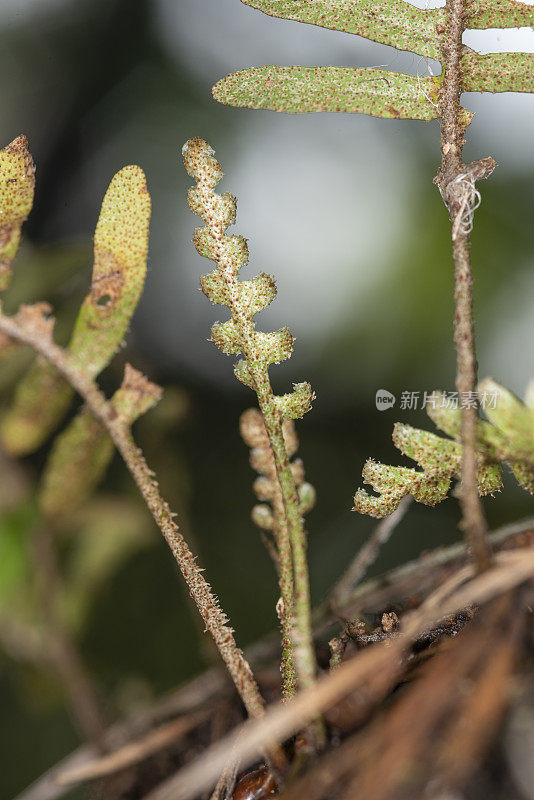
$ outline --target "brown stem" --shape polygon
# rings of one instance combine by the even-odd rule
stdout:
[[[161,495],[153,473],[149,468],[142,453],[136,445],[129,428],[108,402],[94,381],[87,379],[78,368],[72,365],[66,352],[54,343],[50,336],[44,333],[42,320],[36,319],[36,314],[42,314],[38,309],[23,307],[16,317],[10,317],[0,312],[0,331],[12,339],[28,345],[54,366],[84,400],[89,411],[106,429],[123,459],[174,556],[207,628],[211,634],[216,644],[249,715],[255,719],[264,715],[264,703],[249,665],[236,643],[227,619],[202,572],[196,564],[194,557],[173,519],[173,513]],[[285,757],[279,746],[273,743],[269,751],[271,763],[279,771],[286,763]]]
[[[478,489],[477,474],[477,429],[478,421],[477,406],[464,403],[461,410],[461,435],[462,451],[460,501],[462,512],[462,527],[469,539],[471,548],[479,570],[483,570],[489,567],[491,559],[491,552],[487,537],[488,530]],[[475,397],[477,369],[474,334],[472,288],[472,277],[470,265],[468,236],[460,236],[453,244],[453,254],[455,265],[455,316],[454,335],[457,351],[457,370],[456,387],[460,398]]]
[[[487,526],[478,490],[477,475],[477,405],[474,400],[477,380],[477,369],[473,315],[472,275],[470,261],[470,231],[476,198],[475,181],[490,174],[496,163],[490,158],[466,164],[462,160],[465,130],[469,122],[469,114],[459,106],[462,89],[461,59],[462,53],[462,37],[464,29],[465,0],[447,0],[447,35],[442,45],[443,61],[443,80],[440,103],[441,113],[441,167],[435,180],[449,212],[452,228],[455,292],[454,338],[457,351],[457,369],[456,386],[461,403],[461,438],[462,450],[460,500],[462,515],[461,526],[470,544],[478,569],[482,571],[490,565],[491,553],[487,538]]]

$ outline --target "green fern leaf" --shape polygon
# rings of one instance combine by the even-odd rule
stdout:
[[[467,50],[462,57],[463,90],[474,92],[523,92],[530,93],[534,92],[534,53],[493,53],[481,55],[471,50]]]
[[[57,436],[54,442],[43,476],[39,499],[40,509],[46,517],[68,516],[84,503],[92,494],[94,489],[103,475],[113,455],[113,443],[100,424],[91,414],[84,410],[76,416],[65,431]]]
[[[440,83],[440,78],[410,76],[385,70],[366,68],[358,69],[330,67],[282,67],[269,66],[242,70],[223,79],[213,87],[213,95],[216,100],[229,105],[259,109],[266,109],[289,113],[300,113],[324,111],[359,112],[385,118],[432,120],[438,118],[437,93]]]
[[[0,151],[0,291],[5,290],[9,283],[11,272],[11,263],[18,249],[22,225],[30,213],[33,203],[35,180],[35,169],[33,161],[28,149],[28,142],[26,137],[21,135]]]
[[[325,28],[359,35],[376,42],[388,45],[424,56],[436,59],[440,57],[438,35],[435,28],[445,20],[444,9],[438,9],[423,11],[402,0],[382,0],[371,2],[367,0],[287,0],[241,0],[244,4],[271,16],[312,24]]]
[[[528,394],[526,403],[522,403],[514,394],[489,378],[482,381],[479,386],[479,393],[495,396],[495,403],[485,408],[485,413],[491,423],[486,434],[487,441],[494,447],[498,457],[502,460],[523,462],[530,469],[534,480],[534,407]]]
[[[467,5],[466,22],[466,28],[473,29],[508,28],[527,26],[534,26],[534,6],[515,0],[473,0]]]
[[[95,234],[94,245],[94,265],[90,295],[86,297],[76,321],[69,349],[74,363],[84,370],[85,374],[94,377],[108,364],[123,339],[141,295],[145,281],[151,204],[143,171],[138,166],[128,166],[119,171],[112,180],[104,198]]]
[[[364,482],[372,487],[380,496],[374,496],[370,495],[362,489],[358,489],[354,497],[354,510],[380,519],[392,513],[398,506],[401,499],[409,493],[419,502],[426,505],[433,506],[445,499],[449,490],[451,481],[450,476],[434,476],[406,467],[396,467],[382,464],[369,459],[365,464],[362,474]]]
[[[150,200],[143,171],[135,166],[127,166],[115,175],[105,195],[95,234],[94,247],[94,265],[91,289],[79,312],[68,349],[73,365],[83,371],[86,376],[94,377],[107,366],[123,339],[143,288],[146,272],[150,210]],[[44,442],[66,413],[73,395],[72,390],[55,369],[39,359],[18,386],[13,406],[3,420],[1,435],[6,448],[11,454],[22,455],[34,451]]]
[[[412,76],[369,69],[345,69],[333,67],[285,67],[268,66],[241,70],[222,79],[212,88],[214,98],[222,103],[235,106],[295,113],[318,111],[338,111],[367,113],[373,116],[430,120],[440,117],[438,94],[442,78]],[[240,0],[245,4],[268,15],[359,35],[376,42],[440,61],[447,46],[447,9],[420,10],[404,0]],[[534,92],[534,58],[532,54],[506,53],[481,55],[464,46],[461,60],[463,90],[477,92]],[[534,9],[514,0],[473,0],[466,10],[465,28],[507,28],[534,24]],[[470,123],[472,115],[461,108],[461,123],[464,128]]]

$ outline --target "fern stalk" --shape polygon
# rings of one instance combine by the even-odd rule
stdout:
[[[496,166],[491,157],[464,165],[462,157],[465,130],[471,118],[460,106],[460,96],[463,90],[461,63],[463,46],[462,37],[465,28],[466,6],[465,0],[446,0],[447,36],[442,46],[443,80],[440,99],[441,125],[441,167],[435,180],[449,212],[452,229],[452,251],[454,263],[454,339],[456,346],[456,387],[461,398],[476,398],[477,370],[473,313],[473,279],[470,254],[470,217],[473,213],[474,189],[475,181],[488,176]],[[462,517],[461,526],[468,539],[479,570],[487,569],[491,560],[491,552],[487,537],[488,529],[477,485],[477,407],[475,403],[463,402],[461,413],[461,436],[462,452],[460,498]]]
[[[250,464],[259,475],[252,487],[261,503],[253,508],[251,518],[257,526],[274,537],[274,544],[265,532],[263,538],[276,566],[279,578],[281,598],[277,605],[282,631],[282,699],[288,699],[296,693],[297,679],[293,655],[293,634],[292,626],[294,599],[293,565],[290,539],[288,533],[286,515],[271,444],[265,426],[264,419],[259,409],[251,407],[240,416],[240,431],[244,442],[251,448]],[[291,474],[298,493],[300,515],[304,515],[315,506],[315,491],[312,485],[306,482],[303,462],[298,458],[293,459],[299,446],[294,420],[290,419],[283,422],[282,429],[286,454],[290,462]]]
[[[248,259],[248,250],[244,238],[226,235],[226,229],[235,222],[236,200],[231,194],[218,195],[213,190],[224,174],[209,144],[198,138],[192,138],[184,145],[183,152],[186,169],[197,184],[188,191],[190,210],[202,218],[207,227],[196,230],[194,241],[199,253],[215,262],[216,270],[201,279],[202,289],[211,301],[228,306],[232,318],[223,324],[216,323],[212,329],[212,339],[222,351],[228,354],[242,353],[245,358],[236,365],[235,371],[237,378],[255,391],[274,459],[291,550],[291,564],[287,563],[289,554],[286,546],[281,549],[280,573],[283,577],[284,617],[290,615],[294,619],[293,632],[294,656],[299,684],[304,689],[314,684],[316,669],[311,626],[311,604],[306,553],[306,537],[298,494],[285,446],[282,425],[284,420],[302,416],[310,407],[313,395],[308,384],[298,384],[292,393],[279,397],[274,394],[268,372],[269,365],[284,360],[292,354],[293,338],[287,329],[265,334],[255,330],[254,314],[269,304],[277,292],[271,276],[261,275],[249,282],[239,281],[238,272]],[[295,603],[286,608],[290,595],[288,577],[291,568]],[[290,624],[289,620],[284,620],[283,628]],[[288,663],[287,651],[283,660]]]
[[[281,603],[278,608],[282,636],[282,652],[281,663],[282,685],[282,699],[290,699],[297,692],[297,677],[293,649],[292,612],[294,605],[294,588],[292,555],[291,544],[285,519],[285,511],[281,497],[275,504],[275,511],[281,517],[281,521],[276,530],[276,542],[279,565],[279,580]]]
[[[277,604],[277,612],[280,620],[282,637],[282,656],[281,663],[282,685],[282,696],[284,700],[291,698],[297,691],[297,677],[293,654],[293,632],[292,627],[294,600],[293,566],[291,544],[288,532],[285,510],[273,454],[263,416],[258,408],[250,408],[240,416],[240,433],[245,443],[251,448],[250,459],[251,466],[260,474],[252,486],[261,504],[255,506],[252,512],[252,521],[264,531],[269,531],[274,538],[274,542],[265,534],[264,541],[274,561],[278,574],[280,590],[280,600]],[[287,420],[282,427],[285,448],[288,458],[292,457],[298,448],[298,443],[293,420]],[[292,474],[301,502],[301,513],[303,513],[301,494],[304,471],[301,463],[298,459],[291,464]],[[313,501],[307,505],[309,509],[313,505]]]
[[[442,47],[443,79],[440,100],[441,124],[441,165],[436,181],[449,212],[452,229],[455,291],[454,337],[457,353],[457,366],[456,385],[460,397],[476,398],[477,368],[473,313],[473,281],[470,259],[470,217],[473,213],[474,185],[476,180],[487,177],[496,166],[492,158],[485,158],[467,165],[462,160],[465,130],[470,119],[460,105],[460,97],[463,89],[461,65],[462,49],[462,36],[465,29],[466,0],[446,0],[447,36]],[[491,551],[487,537],[488,531],[477,483],[477,405],[463,402],[461,412],[461,438],[462,450],[460,500],[462,515],[461,526],[468,539],[479,570],[487,569],[491,560]]]
[[[296,694],[298,684],[293,643],[295,636],[294,624],[295,594],[293,554],[293,550],[288,528],[286,508],[281,490],[273,499],[273,510],[278,522],[274,531],[278,564],[280,595],[280,601],[277,605],[277,611],[279,616],[282,636],[282,652],[281,663],[282,685],[282,696],[286,701]],[[271,451],[274,455],[271,438],[267,432]],[[300,678],[302,683],[302,663],[300,669]],[[275,471],[278,477],[278,465]],[[306,568],[306,585],[308,584]]]
[[[264,417],[279,480],[291,548],[293,564],[294,598],[295,629],[292,636],[296,647],[294,655],[298,677],[302,688],[307,688],[315,682],[315,660],[311,628],[311,602],[306,551],[306,537],[299,505],[299,501],[284,443],[280,424],[272,407],[272,389],[271,398],[267,396],[261,400],[258,394],[260,409]],[[282,613],[287,614],[285,608]]]
[[[472,406],[464,403],[461,412],[461,430],[462,458],[461,465],[460,504],[462,512],[461,526],[469,540],[474,558],[480,571],[487,569],[491,561],[491,550],[487,538],[488,530],[481,499],[478,491],[477,474],[477,433],[478,417],[476,404]],[[468,237],[462,237],[453,242],[453,255],[455,266],[455,324],[454,335],[457,351],[457,367],[456,386],[460,397],[473,396],[477,382],[477,366],[474,333],[472,288],[473,282],[470,265]]]

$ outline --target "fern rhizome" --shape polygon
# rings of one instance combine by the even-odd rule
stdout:
[[[80,309],[67,347],[59,347],[53,339],[54,317],[48,304],[23,305],[13,316],[0,309],[0,357],[27,345],[37,357],[18,387],[0,426],[1,444],[12,457],[34,453],[65,423],[76,391],[84,404],[52,442],[39,488],[41,568],[61,578],[54,550],[54,526],[81,506],[93,493],[117,449],[178,564],[207,630],[211,635],[250,719],[243,729],[150,795],[150,800],[191,799],[218,782],[214,799],[231,795],[240,759],[249,765],[262,753],[268,769],[237,797],[265,798],[294,778],[329,739],[323,713],[347,697],[355,699],[350,723],[358,728],[372,709],[372,698],[384,698],[402,681],[408,647],[430,635],[446,613],[453,636],[474,614],[472,606],[490,601],[496,593],[513,592],[534,575],[534,553],[493,555],[480,497],[501,490],[501,463],[508,463],[521,487],[534,494],[534,390],[531,385],[524,403],[489,378],[478,385],[478,393],[494,392],[495,407],[485,407],[487,420],[479,419],[469,236],[480,197],[476,184],[496,168],[492,157],[464,164],[461,150],[472,115],[459,104],[462,91],[534,91],[534,58],[523,53],[479,55],[462,44],[464,29],[533,25],[534,9],[513,0],[447,0],[446,8],[422,11],[401,0],[373,2],[366,0],[241,0],[269,15],[356,34],[442,62],[441,76],[410,76],[372,68],[273,66],[246,69],[224,78],[212,89],[216,100],[232,105],[287,112],[346,111],[399,119],[441,120],[441,164],[435,180],[450,217],[453,255],[458,394],[473,401],[451,409],[435,391],[428,405],[429,417],[448,438],[397,423],[393,443],[422,470],[367,462],[362,477],[378,494],[356,491],[355,509],[385,519],[314,617],[311,608],[305,516],[315,503],[315,490],[305,479],[294,422],[309,411],[315,396],[309,383],[300,381],[284,396],[273,392],[268,369],[291,356],[294,340],[288,327],[271,333],[257,330],[255,317],[277,296],[274,276],[264,273],[243,281],[238,274],[250,257],[245,237],[227,232],[236,220],[236,197],[215,191],[224,174],[208,142],[192,137],[183,147],[184,166],[194,183],[188,190],[189,209],[203,221],[192,239],[199,254],[213,262],[215,268],[199,280],[208,301],[227,308],[228,319],[212,324],[211,340],[223,353],[240,357],[233,369],[237,380],[256,394],[257,405],[242,414],[239,426],[255,472],[254,491],[259,502],[251,512],[275,564],[280,595],[276,608],[281,628],[281,704],[266,712],[261,691],[225,614],[183,536],[132,433],[133,423],[159,402],[162,390],[129,364],[115,393],[107,400],[96,381],[122,343],[145,283],[151,204],[143,171],[127,165],[114,176],[104,198],[94,237],[94,266],[90,290]],[[339,608],[362,614],[354,586],[413,499],[434,506],[448,495],[453,477],[459,477],[462,524],[476,565],[460,568],[448,583],[400,621],[393,609],[382,615],[381,625],[369,634],[362,619],[351,622]],[[36,174],[25,136],[20,136],[0,152],[0,290],[7,290],[22,228],[32,206]],[[331,642],[331,674],[318,683],[319,666],[313,636],[332,612],[347,623],[344,632]],[[76,711],[85,738],[105,750],[104,722],[96,699],[86,685]],[[491,605],[491,625],[504,632],[502,652],[513,654],[512,596]],[[303,796],[321,797],[333,787],[330,769],[300,786]],[[363,654],[355,666],[341,663],[348,642],[360,648],[387,639],[384,647]],[[398,580],[404,586],[436,577],[410,565]],[[379,737],[362,762],[373,767],[389,746]],[[336,768],[349,774],[357,758],[342,746]],[[491,664],[484,627],[480,629],[478,663]],[[367,792],[365,780],[359,776],[346,796],[383,797]],[[52,609],[50,630],[67,649],[61,626]],[[508,677],[513,660],[511,656],[498,673]],[[448,560],[439,553],[430,566],[438,568]],[[391,770],[392,781],[407,770]],[[451,658],[452,667],[465,662]]]

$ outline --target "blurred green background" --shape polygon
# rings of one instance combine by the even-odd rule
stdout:
[[[148,280],[126,347],[101,378],[106,391],[114,391],[126,358],[167,389],[164,401],[137,425],[137,436],[230,618],[242,646],[275,627],[276,588],[271,562],[250,519],[253,475],[238,430],[239,413],[254,402],[250,392],[233,379],[230,361],[208,342],[210,324],[221,314],[197,289],[200,275],[210,269],[189,244],[197,220],[186,209],[185,192],[189,182],[181,164],[180,147],[193,134],[211,141],[227,174],[223,188],[239,196],[237,230],[250,239],[250,275],[263,270],[276,275],[280,295],[259,321],[266,331],[287,323],[298,340],[292,360],[271,370],[275,389],[286,392],[293,381],[309,380],[318,395],[313,410],[297,425],[308,479],[317,487],[318,507],[308,516],[310,565],[314,600],[319,601],[376,524],[350,512],[364,460],[371,455],[388,463],[405,463],[390,441],[395,420],[431,427],[423,411],[400,411],[398,399],[403,391],[453,390],[452,275],[447,214],[432,180],[439,161],[439,125],[335,114],[294,117],[220,107],[211,99],[210,86],[225,73],[249,65],[273,63],[368,65],[421,74],[440,66],[346,35],[267,18],[232,0],[3,0],[0,6],[0,126],[2,146],[25,132],[38,167],[35,206],[26,227],[6,308],[13,309],[22,301],[49,300],[58,312],[57,338],[64,343],[90,279],[92,235],[103,195],[113,173],[129,162],[144,168],[153,202]],[[207,662],[178,571],[117,458],[97,496],[57,533],[59,554],[69,579],[68,610],[79,646],[113,720],[199,672]],[[534,96],[465,96],[465,105],[475,111],[465,158],[493,155],[501,166],[486,184],[472,239],[480,370],[522,395],[534,372],[534,295],[532,201]],[[25,648],[0,626],[0,797],[10,798],[79,743],[67,709],[60,680],[22,655]],[[36,525],[35,488],[49,447],[16,464],[2,456],[0,491],[0,608],[5,617],[31,603],[34,591],[31,536]],[[373,569],[378,572],[457,538],[457,503],[451,498],[435,510],[413,507]],[[492,527],[533,512],[532,501],[507,474],[505,491],[485,504]],[[533,49],[534,32],[477,34],[480,49]],[[25,353],[0,364],[0,404],[4,410],[29,359]],[[387,389],[397,396],[397,409],[375,410],[376,389]],[[101,566],[101,580],[85,580],[82,555],[86,552]],[[10,591],[18,580],[28,594]]]

